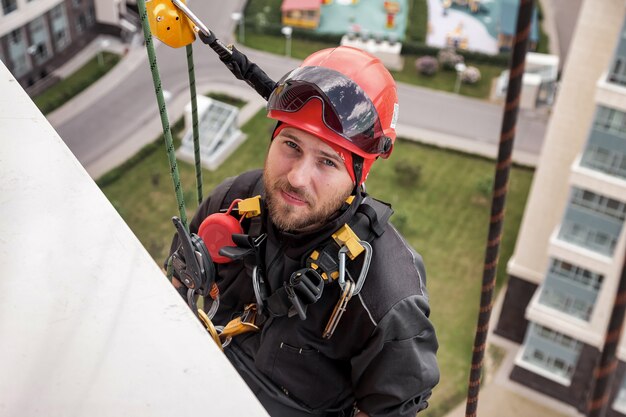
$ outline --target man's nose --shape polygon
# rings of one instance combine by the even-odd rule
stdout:
[[[311,180],[311,176],[313,171],[313,167],[309,161],[305,157],[293,163],[289,172],[287,178],[290,184],[295,188],[308,187]]]

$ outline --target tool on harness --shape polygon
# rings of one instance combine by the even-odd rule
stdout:
[[[307,306],[318,301],[322,294],[324,286],[324,281],[318,272],[311,268],[303,268],[293,273],[290,277],[288,281],[284,283],[284,289],[290,302],[301,320],[306,320],[306,310]]]
[[[266,309],[265,301],[268,297],[266,284],[263,273],[264,269],[264,265],[262,251],[262,247],[267,237],[266,232],[256,237],[244,234],[232,234],[233,246],[225,246],[220,249],[220,255],[232,260],[245,260],[250,257],[254,257],[251,276],[258,312],[264,314]],[[260,207],[257,214],[260,214]]]
[[[213,287],[217,288],[215,282],[215,277],[216,271],[210,255],[202,239],[196,234],[190,234],[184,226],[181,220],[177,217],[173,217],[172,221],[176,229],[180,243],[180,247],[172,255],[172,264],[178,276],[183,284],[188,288],[187,295],[187,301],[194,314],[198,315],[198,310],[196,302],[196,295],[205,296],[211,293],[214,297],[214,302],[217,302],[218,296],[218,291],[215,291]]]
[[[366,279],[373,252],[371,245],[365,241],[358,241],[365,251],[364,259],[359,276],[355,282],[350,277],[347,281],[345,277],[347,272],[345,267],[346,255],[350,251],[345,245],[339,250],[339,276],[338,281],[342,290],[342,294],[331,315],[322,336],[328,340],[332,336],[344,312],[346,311],[347,305],[351,298],[359,294]]]
[[[354,295],[355,285],[352,281],[348,281],[344,287],[341,295],[339,300],[334,309],[322,335],[323,338],[328,339],[332,336],[343,314],[347,310],[347,305],[350,300]]]
[[[245,306],[242,315],[230,321],[222,330],[219,334],[220,341],[223,347],[227,346],[234,336],[245,333],[259,331],[260,329],[256,323],[257,315],[257,309],[255,304],[249,304]]]
[[[214,326],[211,320],[205,312],[201,310],[198,310],[198,316],[212,338],[219,348],[223,351],[225,347],[229,345],[233,337],[240,334],[259,331],[260,327],[256,323],[257,315],[256,304],[247,304],[241,316],[232,320],[225,326]]]
[[[204,242],[212,258],[215,263],[225,263],[232,262],[233,258],[219,254],[222,248],[235,246],[233,239],[233,235],[239,235],[243,234],[243,229],[240,222],[245,218],[257,217],[260,213],[260,195],[246,199],[235,199],[224,213],[214,213],[205,218],[199,227],[198,234]],[[235,207],[237,204],[237,212],[242,217],[238,220],[232,213]]]

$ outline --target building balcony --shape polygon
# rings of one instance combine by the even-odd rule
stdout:
[[[596,93],[595,100],[597,104],[617,109],[626,112],[626,76],[622,76],[612,75],[605,71],[599,79],[596,85]]]

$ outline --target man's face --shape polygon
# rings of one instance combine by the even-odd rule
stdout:
[[[311,230],[321,225],[335,212],[339,209],[354,187],[352,180],[341,158],[331,147],[315,136],[293,127],[285,127],[272,141],[266,159],[264,173],[264,182],[270,219],[282,231],[301,232]]]

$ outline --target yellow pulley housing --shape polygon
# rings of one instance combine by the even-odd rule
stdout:
[[[152,34],[163,43],[173,48],[178,48],[191,44],[195,39],[194,25],[189,20],[184,13],[173,4],[171,0],[147,0],[146,3],[147,16]]]

